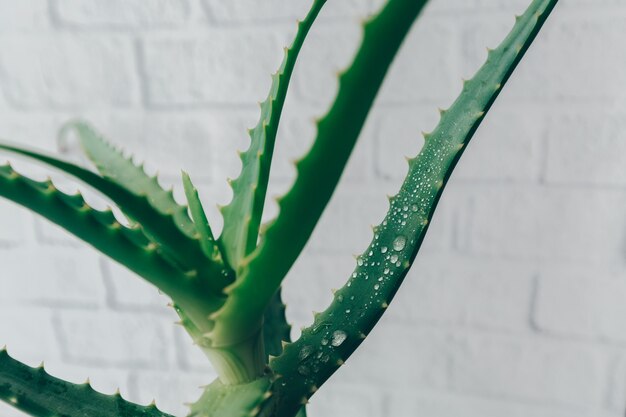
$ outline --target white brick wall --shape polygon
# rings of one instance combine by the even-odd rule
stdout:
[[[387,315],[363,347],[312,401],[311,416],[408,417],[619,417],[626,408],[626,6],[621,0],[563,0],[479,131],[450,183],[416,265]],[[223,178],[236,176],[240,166],[234,150],[246,148],[245,128],[257,122],[256,102],[265,98],[270,80],[294,31],[294,20],[304,15],[311,0],[0,0],[0,137],[77,157],[73,144],[58,144],[54,136],[59,126],[72,117],[89,118],[107,137],[148,161],[148,168],[162,173],[164,183],[177,183],[180,167],[190,171],[200,188],[212,221],[219,230],[222,222],[213,204],[227,202],[231,194]],[[45,359],[50,372],[80,383],[89,376],[95,387],[109,393],[119,386],[126,397],[147,404],[154,397],[162,408],[179,416],[215,374],[178,327],[163,295],[63,232],[19,208],[3,201],[0,208],[0,345],[7,344],[12,355],[34,365]],[[460,77],[470,77],[485,58],[485,47],[496,45],[529,0],[433,0],[396,61],[336,195],[305,253],[288,277],[285,292],[295,329],[312,321],[311,310],[321,310],[330,300],[330,288],[341,286],[354,265],[350,255],[365,248],[371,233],[368,226],[381,220],[387,204],[384,195],[396,191],[407,169],[402,156],[416,154],[421,143],[419,131],[432,129],[437,121],[436,107],[447,107],[461,88]],[[383,0],[330,0],[298,65],[279,136],[271,195],[287,188],[295,173],[287,161],[306,150],[314,134],[310,120],[324,112],[336,91],[335,72],[349,63],[360,36],[358,20],[379,6]],[[41,176],[44,172],[20,161],[17,166]],[[0,404],[0,414],[10,417],[22,415]],[[269,202],[268,217],[276,210]]]

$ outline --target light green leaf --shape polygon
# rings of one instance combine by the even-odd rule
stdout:
[[[276,374],[281,376],[273,385],[278,403],[271,405],[283,410],[285,416],[295,414],[301,402],[307,399],[341,366],[363,341],[384,313],[407,273],[420,247],[446,183],[468,143],[505,84],[555,6],[559,0],[534,0],[523,16],[518,18],[515,26],[500,46],[489,53],[489,58],[472,80],[466,82],[462,93],[449,110],[443,112],[440,122],[433,132],[426,135],[426,142],[418,156],[409,161],[409,172],[398,194],[390,199],[390,209],[384,220],[374,231],[374,237],[370,245],[358,259],[356,269],[344,287],[335,293],[335,297],[329,308],[317,315],[312,326],[304,329],[299,340],[286,347],[283,354],[269,364]],[[302,349],[309,349],[306,358],[302,360]],[[301,374],[314,369],[305,379]]]
[[[241,154],[243,166],[240,176],[232,182],[233,200],[226,206],[222,208],[224,223],[223,231],[220,239],[224,246],[229,264],[237,271],[243,258],[257,246],[259,228],[265,200],[274,146],[283,107],[287,93],[290,79],[299,53],[305,39],[314,21],[327,0],[315,0],[306,18],[298,24],[298,29],[291,48],[285,48],[285,55],[281,67],[272,77],[272,84],[268,98],[261,105],[261,115],[257,126],[250,130],[251,143],[249,149]]]
[[[427,0],[390,0],[380,13],[365,23],[363,40],[352,66],[339,79],[339,91],[330,112],[318,123],[318,134],[310,153],[296,164],[298,174],[294,186],[279,202],[279,215],[262,234],[258,248],[243,260],[236,282],[227,289],[230,295],[223,309],[215,315],[216,324],[211,336],[219,343],[227,344],[245,338],[262,324],[259,318],[309,238],[332,194],[348,159],[379,89],[396,53]]]

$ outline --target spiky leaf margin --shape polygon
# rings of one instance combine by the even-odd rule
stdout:
[[[374,231],[374,237],[369,247],[357,261],[357,267],[345,286],[337,292],[329,308],[316,316],[312,326],[303,330],[300,340],[285,347],[284,353],[269,364],[279,379],[272,385],[277,403],[272,405],[280,410],[276,417],[291,417],[304,402],[341,366],[363,341],[385,311],[407,273],[419,249],[445,185],[468,143],[517,65],[542,27],[558,0],[534,0],[522,16],[517,17],[515,26],[498,48],[490,51],[487,61],[472,79],[465,82],[462,93],[449,110],[443,112],[440,122],[433,132],[425,135],[426,141],[418,157],[409,160],[409,172],[398,194],[390,199],[390,209],[384,220]]]
[[[308,240],[334,190],[354,146],[378,91],[396,53],[427,0],[389,0],[387,4],[379,13],[364,24],[362,43],[351,67],[339,77],[339,90],[331,110],[318,124],[318,134],[310,153],[296,164],[298,174],[294,186],[279,202],[279,215],[262,235],[258,248],[245,259],[235,283],[226,289],[230,296],[222,310],[214,315],[216,324],[211,337],[218,344],[226,345],[242,339],[255,332],[261,325],[260,317],[288,271]]]
[[[251,141],[249,149],[240,155],[243,166],[240,176],[231,183],[233,198],[231,202],[221,210],[224,220],[223,232],[220,239],[224,246],[229,264],[237,271],[243,258],[257,246],[258,235],[267,189],[274,145],[289,84],[299,53],[312,25],[327,0],[314,0],[310,10],[304,20],[299,22],[297,32],[291,47],[285,49],[285,55],[280,68],[272,77],[272,84],[268,98],[261,105],[261,115],[257,126],[249,131]]]

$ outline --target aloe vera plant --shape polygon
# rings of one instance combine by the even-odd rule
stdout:
[[[390,197],[389,213],[375,230],[368,249],[357,258],[355,270],[326,310],[315,315],[314,323],[292,344],[280,292],[282,281],[301,252],[332,195],[392,61],[427,0],[388,0],[379,12],[364,23],[362,44],[351,66],[339,76],[339,90],[330,111],[317,122],[317,136],[311,150],[296,163],[297,178],[291,189],[279,200],[280,214],[268,224],[261,225],[275,140],[288,87],[300,49],[326,0],[314,0],[306,18],[300,22],[292,46],[286,49],[282,65],[275,75],[268,98],[262,103],[259,124],[250,131],[250,148],[241,154],[243,166],[240,176],[231,183],[234,197],[222,210],[225,225],[219,238],[213,233],[189,175],[182,173],[187,205],[180,205],[173,196],[128,157],[101,138],[85,121],[67,123],[61,134],[76,133],[85,152],[98,173],[55,157],[10,143],[0,143],[0,149],[35,160],[63,172],[105,195],[127,217],[127,222],[119,222],[110,210],[100,211],[91,208],[80,194],[70,195],[60,192],[51,181],[38,182],[18,173],[9,164],[0,166],[0,195],[30,209],[58,225],[147,280],[169,296],[182,325],[211,362],[219,376],[191,406],[190,417],[289,417],[305,414],[304,406],[315,392],[346,361],[367,336],[387,308],[415,258],[444,187],[470,139],[551,12],[558,0],[533,0],[523,15],[517,17],[513,29],[497,48],[489,51],[488,59],[473,78],[465,82],[461,94],[448,110],[442,110],[439,125],[425,136],[425,144],[417,156],[408,160],[408,173],[397,195]],[[43,368],[33,369],[11,358],[5,349],[0,352],[0,399],[34,416],[169,416],[154,405],[142,406],[125,401],[120,395],[108,396],[96,392],[88,385],[75,385],[50,376]]]

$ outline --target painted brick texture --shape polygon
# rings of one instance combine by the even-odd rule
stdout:
[[[409,417],[619,417],[626,411],[626,63],[626,5],[623,0],[563,0],[483,124],[453,176],[415,266],[384,319],[353,358],[312,400],[310,416]],[[258,119],[256,103],[265,98],[272,74],[311,0],[0,0],[0,137],[81,160],[75,143],[57,141],[56,132],[65,121],[77,117],[88,119],[110,139],[147,162],[147,170],[161,173],[163,184],[177,184],[181,167],[189,171],[199,187],[211,221],[219,231],[222,222],[215,205],[231,199],[225,177],[236,177],[241,167],[235,151],[247,147],[246,129]],[[155,398],[162,409],[180,416],[216,374],[180,329],[164,295],[55,227],[10,203],[0,203],[0,343],[19,359],[36,366],[43,359],[51,373],[80,383],[89,377],[96,388],[112,394],[118,386],[126,398],[147,404]],[[461,78],[471,76],[513,23],[513,14],[521,12],[529,0],[432,0],[395,61],[339,188],[302,258],[297,261],[284,286],[295,333],[332,299],[330,289],[341,286],[355,265],[351,254],[362,251],[371,236],[369,225],[379,222],[388,206],[384,195],[396,192],[407,169],[403,156],[417,154],[422,142],[420,131],[429,131],[437,124],[437,107],[447,108],[461,89]],[[315,133],[312,120],[326,111],[337,90],[336,73],[350,63],[361,36],[358,22],[381,6],[384,0],[329,0],[297,66],[279,135],[270,196],[285,192],[295,176],[290,162],[308,149]],[[47,172],[20,160],[17,167],[42,179]],[[23,415],[1,404],[0,416],[17,417]],[[269,200],[267,220],[276,213],[276,205]],[[76,187],[54,173],[68,191]]]

